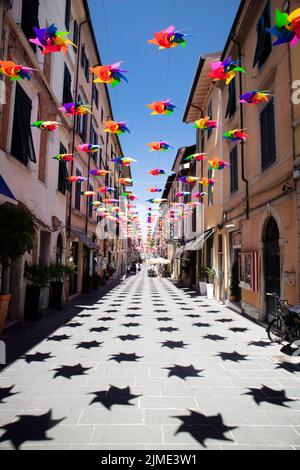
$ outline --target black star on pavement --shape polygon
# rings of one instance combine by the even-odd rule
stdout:
[[[220,311],[216,310],[208,310],[207,313],[220,313]]]
[[[65,325],[65,327],[75,328],[76,327],[81,326],[84,324],[77,322],[73,322],[75,323],[70,323]]]
[[[137,311],[142,309],[139,307],[130,307],[126,310],[130,310]]]
[[[198,374],[204,371],[195,369],[193,365],[187,366],[181,366],[176,364],[172,367],[168,367],[164,369],[170,370],[169,371],[168,377],[175,376],[176,376],[184,380],[188,377],[200,377]]]
[[[242,328],[234,327],[233,328],[229,328],[229,330],[233,331],[235,333],[242,332],[240,333],[248,331],[250,329],[246,328]]]
[[[247,355],[242,355],[235,351],[231,353],[224,352],[220,352],[220,353],[215,356],[217,356],[221,357],[223,361],[227,361],[238,362],[248,360],[247,357]]]
[[[282,362],[277,365],[276,369],[283,369],[293,374],[297,372],[300,373],[300,364],[297,364],[289,362]]]
[[[140,326],[140,323],[136,323],[130,322],[129,323],[125,323],[121,325],[124,326],[128,328],[132,327],[136,327]]]
[[[144,356],[138,356],[134,353],[128,354],[124,353],[121,353],[112,355],[109,360],[115,360],[115,361],[120,363],[123,362],[135,362],[139,359],[143,357]]]
[[[193,326],[200,327],[198,328],[204,327],[208,327],[212,326],[208,323],[203,323],[199,322],[197,323],[193,323]]]
[[[171,332],[179,331],[179,328],[169,327],[161,327],[157,329],[160,330],[162,332],[168,332],[173,333]]]
[[[139,314],[126,314],[125,317],[131,318],[140,317],[143,315]]]
[[[139,335],[133,335],[130,334],[126,335],[121,335],[116,337],[118,338],[124,342],[125,341],[136,341],[138,339],[143,338]]]
[[[106,409],[111,410],[112,405],[119,405],[134,406],[134,404],[128,402],[141,396],[142,395],[134,395],[130,393],[130,387],[123,388],[119,388],[114,386],[110,386],[108,390],[90,393],[95,396],[91,402],[90,405],[94,403],[101,403]]]
[[[52,370],[56,371],[53,378],[55,378],[61,376],[66,378],[69,379],[74,376],[85,375],[86,371],[90,370],[91,368],[92,367],[86,368],[82,367],[81,363],[76,365],[72,366],[61,366],[58,368]]]
[[[47,353],[40,353],[38,352],[34,354],[24,354],[21,358],[26,359],[24,360],[28,363],[35,362],[43,362],[47,359],[54,357],[56,357],[51,355],[51,352]]]
[[[189,345],[187,344],[186,344],[182,341],[175,341],[168,340],[168,341],[162,342],[161,341],[162,347],[166,347],[170,349],[181,348],[186,348],[184,347]]]
[[[100,327],[96,327],[90,328],[90,330],[88,331],[93,332],[97,332],[101,333],[102,332],[107,331],[111,328],[107,327],[102,327],[102,326]]]
[[[214,341],[221,341],[226,340],[226,337],[221,336],[217,335],[214,335],[208,334],[202,337],[205,339],[208,339]]]
[[[224,323],[229,323],[235,320],[231,319],[221,318],[223,319],[218,319],[214,321]]]
[[[223,423],[223,419],[220,413],[214,416],[206,416],[200,413],[193,411],[189,410],[190,415],[186,416],[174,416],[182,421],[181,425],[176,432],[176,434],[184,432],[189,434],[198,442],[204,447],[206,448],[205,441],[209,439],[225,441],[231,441],[233,440],[225,436],[226,433],[237,428],[227,426]]]
[[[105,343],[101,342],[100,342],[93,340],[95,341],[86,342],[82,342],[78,344],[77,345],[76,349],[80,348],[89,349],[97,347],[101,347],[101,345]]]
[[[107,321],[111,321],[115,320],[115,318],[109,317],[102,317],[98,318],[98,321],[102,321],[106,322]]]
[[[184,311],[191,311],[195,309],[193,308],[188,308],[182,307],[181,310]]]
[[[285,390],[277,391],[279,390],[274,390],[266,386],[262,385],[262,388],[248,388],[250,392],[248,392],[243,395],[248,395],[252,396],[256,404],[259,405],[263,402],[271,403],[272,404],[289,408],[285,403],[290,402],[296,401],[286,397],[286,393]]]
[[[88,318],[92,316],[91,314],[79,314],[75,317],[84,318]]]
[[[198,314],[185,314],[186,317],[193,318],[199,318],[202,317]]]
[[[5,387],[1,388],[0,386],[0,403],[3,403],[3,401],[5,398],[9,398],[11,396],[18,394],[19,392],[12,393],[12,389],[14,388],[14,385],[13,385],[9,387]]]
[[[271,343],[266,341],[250,341],[252,342],[248,342],[249,347],[250,346],[265,347],[271,346]]]
[[[115,313],[119,311],[115,309],[110,309],[112,310],[107,310],[103,313]]]
[[[174,318],[166,317],[159,317],[155,319],[160,322],[166,322],[174,320],[172,319]]]
[[[169,311],[166,309],[158,309],[153,311],[156,313],[166,313]]]
[[[69,339],[73,337],[71,336],[69,336],[64,334],[62,335],[55,335],[51,337],[47,338],[47,341],[55,341],[60,342],[58,341]]]
[[[4,434],[0,438],[0,442],[11,441],[15,449],[19,449],[22,444],[27,441],[48,441],[53,439],[47,437],[46,432],[54,427],[66,418],[54,420],[52,418],[52,411],[50,410],[44,414],[39,416],[29,415],[18,415],[19,420],[2,426],[0,428],[5,430]]]

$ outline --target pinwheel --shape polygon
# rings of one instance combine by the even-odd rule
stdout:
[[[104,207],[98,207],[97,210],[97,212],[103,213],[108,212],[108,208]],[[99,201],[94,201],[97,202]],[[92,204],[94,204],[93,202]]]
[[[95,190],[101,193],[112,192],[116,191],[116,189],[111,187],[106,186],[100,187]]]
[[[193,197],[198,198],[202,198],[206,196],[208,194],[204,192],[196,192],[198,193],[195,193],[194,192]]]
[[[177,31],[175,31],[175,27],[172,25],[167,28],[159,32],[155,32],[153,39],[148,40],[148,43],[153,44],[159,46],[159,49],[169,49],[173,47],[178,47],[179,43],[182,47],[186,47],[186,39],[187,35]]]
[[[208,163],[212,169],[221,171],[230,166],[230,164],[229,163],[218,159],[213,159],[215,160],[209,160]]]
[[[73,116],[80,115],[84,115],[88,113],[93,114],[88,108],[88,107],[79,102],[71,102],[69,103],[64,103],[63,106],[58,108],[61,112],[63,112],[67,115]]]
[[[248,140],[249,136],[244,132],[243,133],[243,129],[236,129],[224,133],[224,136],[225,140],[234,142],[238,141],[245,142]]]
[[[291,47],[295,46],[300,38],[300,7],[290,14],[281,12],[277,8],[276,13],[275,26],[272,28],[266,28],[266,31],[273,35],[277,37],[277,40],[273,43],[273,47],[274,46],[289,42],[291,43]]]
[[[79,183],[83,182],[87,180],[87,178],[80,176],[70,176],[66,178],[68,180],[73,183]]]
[[[81,195],[89,197],[95,196],[97,193],[94,191],[83,191],[85,192],[81,192]]]
[[[192,201],[187,203],[189,206],[194,207],[201,206],[202,204],[202,202],[196,201],[197,202]]]
[[[168,199],[158,198],[153,198],[148,200],[145,202],[149,202],[155,204],[159,204],[163,202],[166,202],[167,200]]]
[[[131,178],[119,178],[118,181],[120,184],[125,186],[133,183],[134,180]]]
[[[156,151],[160,151],[164,152],[174,147],[171,147],[169,143],[165,141],[160,141],[158,142],[151,142],[146,145],[150,147],[150,151],[152,152]]]
[[[33,39],[29,39],[30,42],[42,48],[42,54],[44,55],[55,52],[59,52],[62,51],[65,55],[67,52],[69,44],[77,48],[78,47],[65,37],[70,33],[66,32],[58,32],[56,25],[52,24],[47,28],[41,28],[34,27],[33,29],[37,37]]]
[[[217,128],[217,122],[212,120],[207,116],[205,117],[200,119],[196,121],[195,122],[193,127],[199,129],[203,130],[207,130]]]
[[[78,152],[79,151],[90,153],[93,153],[98,151],[102,146],[88,143],[86,143],[79,145],[77,148]]]
[[[94,170],[90,170],[89,173],[90,175],[98,177],[96,176],[105,176],[110,173],[112,172],[107,170],[101,169],[103,170],[95,169]]]
[[[150,193],[158,193],[163,191],[163,190],[156,187],[152,187],[147,189]]]
[[[121,61],[114,64],[110,65],[91,67],[89,71],[98,77],[92,83],[102,83],[111,84],[113,89],[123,80],[128,82],[127,78],[122,74],[127,72],[119,68],[122,63]]]
[[[170,99],[167,100],[159,101],[151,103],[146,106],[154,111],[150,114],[153,115],[171,115],[176,107],[174,104],[172,104]]]
[[[122,134],[126,132],[130,133],[130,131],[127,126],[127,124],[124,120],[124,122],[118,122],[110,120],[111,121],[105,121],[104,124],[105,128],[102,130],[105,132],[113,133],[118,135]]]
[[[0,73],[2,73],[10,78],[10,81],[16,81],[25,79],[29,80],[31,79],[30,72],[31,71],[36,70],[25,66],[19,65],[18,65],[11,61],[0,61]]]
[[[206,158],[203,156],[207,154],[201,153],[197,154],[194,154],[189,156],[184,159],[184,160],[189,162],[194,161],[204,161]]]
[[[39,121],[32,123],[31,126],[35,127],[41,130],[46,130],[51,132],[55,130],[62,125],[61,124],[61,123],[54,121]]]
[[[73,161],[74,159],[73,154],[58,154],[51,158],[59,161]]]
[[[247,73],[243,68],[239,66],[240,61],[232,61],[232,57],[228,57],[224,62],[218,61],[211,62],[211,71],[208,75],[208,77],[213,78],[214,83],[215,81],[226,80],[227,85],[232,81],[238,72]]]
[[[200,182],[201,185],[206,186],[214,186],[215,180],[210,178],[205,178],[203,177]]]
[[[114,204],[119,202],[119,199],[107,198],[103,200],[104,203],[109,204]]]
[[[191,192],[187,192],[179,191],[181,192],[177,192],[175,195],[175,197],[176,197],[178,198],[187,196],[191,194]]]
[[[94,201],[89,204],[95,207],[95,208],[99,208],[100,205],[101,207],[102,202],[100,201]]]
[[[176,178],[176,181],[179,181],[185,183],[189,183],[191,184],[199,180],[201,178],[189,176],[184,176]]]
[[[133,201],[135,201],[137,199],[135,195],[131,193],[127,192],[124,192],[120,194],[122,195],[120,196],[128,198],[128,200]]]
[[[261,91],[255,90],[250,92],[249,92],[240,96],[240,102],[242,103],[246,103],[252,105],[260,104],[260,103],[269,101],[269,95],[268,91]]]
[[[167,173],[163,170],[158,168],[154,169],[153,169],[148,172],[150,174],[154,176],[164,175]]]
[[[116,157],[115,159],[111,160],[113,163],[122,165],[123,166],[129,166],[132,164],[130,163],[136,162],[136,160],[126,157]]]

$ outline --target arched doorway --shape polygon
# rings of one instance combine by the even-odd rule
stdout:
[[[279,240],[280,236],[278,226],[276,221],[272,216],[268,221],[265,228],[264,239],[264,266],[265,288],[265,293],[275,293],[280,296],[281,292],[280,279],[280,253]],[[271,312],[274,305],[274,301],[272,297],[266,297],[266,319],[270,320]]]

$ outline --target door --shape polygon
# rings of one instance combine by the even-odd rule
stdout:
[[[70,279],[69,284],[69,289],[71,294],[73,294],[77,293],[77,289],[78,271],[79,268],[78,263],[78,243],[76,242],[71,242],[71,255],[70,259],[77,267],[74,277]]]
[[[279,230],[276,222],[274,218],[272,218],[268,221],[265,232],[264,247],[264,257],[265,279],[265,293],[275,293],[280,296],[281,292],[280,285],[280,258],[279,235]],[[272,297],[266,297],[266,316],[269,321],[272,316],[272,310],[274,306],[274,301]]]

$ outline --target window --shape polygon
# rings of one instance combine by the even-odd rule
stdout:
[[[85,45],[82,45],[81,50],[81,67],[84,68],[85,66],[85,56],[86,58],[85,51]]]
[[[21,28],[28,39],[34,37],[33,27],[39,27],[38,13],[39,9],[39,0],[23,0],[22,9],[21,24]],[[32,48],[36,53],[37,47],[35,44],[30,43]]]
[[[240,287],[256,292],[258,291],[258,252],[249,252],[247,253],[241,253],[239,256],[239,271]]]
[[[84,143],[86,141],[87,135],[88,113],[83,115],[77,116],[77,132],[80,136]],[[79,94],[78,98],[78,102],[83,104],[81,96]]]
[[[36,159],[32,136],[31,129],[31,113],[32,105],[30,99],[19,84],[17,82],[16,86],[15,103],[13,125],[11,149],[11,154],[26,166],[29,159],[36,164]]]
[[[61,160],[58,164],[58,191],[64,194],[68,191],[70,192],[71,190],[71,183],[66,179],[68,176],[67,163],[65,160]],[[61,144],[60,145],[59,153],[62,154],[67,153],[67,151],[65,147]]]
[[[228,89],[229,96],[228,97],[228,101],[226,113],[225,118],[229,117],[230,118],[235,115],[236,109],[236,79],[234,78],[230,83]]]
[[[71,8],[71,0],[66,0],[65,18],[65,24],[66,26],[68,32],[70,28],[70,24]]]
[[[104,111],[102,107],[101,109],[101,120],[103,123],[104,115]]]
[[[72,42],[77,46],[78,46],[79,38],[79,28],[78,24],[76,20],[74,20],[73,27],[73,40]],[[75,53],[77,53],[77,48],[73,46]]]
[[[63,103],[69,103],[73,101],[71,89],[71,75],[66,64],[64,66],[64,75],[63,94]]]
[[[97,88],[96,84],[93,84],[92,94],[93,100],[94,101],[97,108],[98,110],[99,106],[99,92]]]
[[[230,187],[231,193],[234,193],[238,191],[238,147],[236,146],[231,150],[230,155]]]
[[[104,167],[103,156],[103,150],[102,146],[99,150],[99,169],[103,169],[101,168]]]
[[[208,204],[209,206],[213,205],[213,187],[214,186],[210,185],[208,187]],[[214,170],[210,169],[208,171],[208,177],[209,179],[213,179],[213,171]]]
[[[93,203],[93,198],[92,196],[87,198],[88,204],[88,214],[89,218],[93,218],[93,208],[92,201]],[[93,184],[89,184],[89,191],[93,191],[94,189],[92,185]]]
[[[86,55],[85,49],[85,45],[83,45],[81,51],[81,67],[83,68],[86,79],[89,84],[89,70],[90,66],[89,61]]]
[[[212,98],[209,103],[207,113],[210,119],[212,119],[213,115],[212,104]],[[209,128],[207,132],[207,138],[209,139],[212,134],[212,128]]]
[[[76,210],[80,211],[81,207],[81,183],[75,183],[75,203],[74,205]],[[76,169],[76,176],[82,176],[82,174],[80,170],[78,169]]]
[[[95,130],[92,122],[91,121],[90,138],[90,143],[94,145],[98,145],[98,136]],[[92,156],[95,161],[95,163],[97,163],[98,157],[98,152],[94,152],[93,154],[92,152]]]
[[[192,231],[195,232],[196,232],[196,223],[197,217],[196,219],[197,213],[197,208],[195,207],[193,208],[192,219]]]
[[[214,240],[213,236],[211,236],[207,239],[206,244],[206,266],[210,268],[213,268],[214,248]]]
[[[265,63],[272,50],[272,39],[271,35],[265,29],[271,27],[270,11],[270,3],[269,0],[257,25],[257,44],[254,57],[253,68],[258,64],[259,69]]]
[[[274,104],[273,98],[265,107],[260,116],[261,138],[261,165],[263,171],[276,161],[276,154],[275,131]]]

